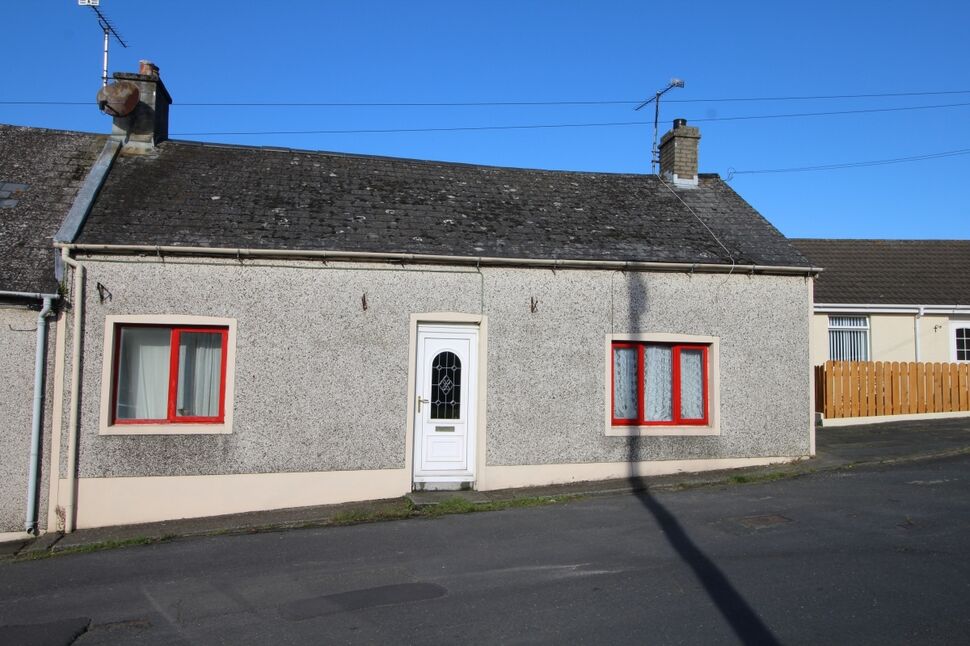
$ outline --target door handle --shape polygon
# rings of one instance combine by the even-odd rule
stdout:
[[[427,399],[423,399],[420,395],[417,398],[417,411],[420,413],[422,409],[422,404],[427,404],[431,402]]]

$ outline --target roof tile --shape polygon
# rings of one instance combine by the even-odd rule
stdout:
[[[106,137],[97,135],[4,125],[0,125],[0,189],[9,193],[0,204],[0,290],[27,292],[55,292],[57,287],[54,277],[54,251],[51,240],[67,213],[81,183],[100,152]]]
[[[118,158],[80,235],[79,243],[382,252],[515,258],[730,263],[807,266],[807,262],[780,233],[717,176],[701,175],[699,188],[668,190],[656,176],[533,170],[353,155],[197,144],[168,141],[152,154]],[[698,220],[699,216],[717,239]]]
[[[840,304],[970,305],[970,240],[864,240],[842,239],[792,239],[792,244],[815,265],[825,269],[815,282],[815,299],[817,303]]]

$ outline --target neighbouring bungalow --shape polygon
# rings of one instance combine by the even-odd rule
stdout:
[[[780,233],[716,175],[697,174],[698,130],[679,119],[662,140],[660,175],[560,172],[166,140],[169,97],[153,65],[136,74],[114,74],[139,92],[135,111],[114,118],[114,130],[55,240],[68,313],[55,346],[63,353],[54,378],[64,416],[54,416],[51,450],[61,467],[51,491],[49,528],[62,516],[67,529],[401,496],[414,489],[493,489],[785,462],[814,454],[813,394],[810,341],[814,268]]]
[[[814,365],[828,361],[937,362],[970,362],[970,240],[896,240],[796,239],[791,241],[811,263],[825,267],[825,272],[816,281],[812,335]]]

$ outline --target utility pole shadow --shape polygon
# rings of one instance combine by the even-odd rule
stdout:
[[[690,569],[708,596],[742,643],[775,645],[780,643],[771,631],[717,565],[694,542],[675,516],[652,495],[646,483],[637,472],[636,463],[643,459],[640,444],[641,438],[629,435],[626,439],[629,470],[628,479],[634,494],[652,516],[670,545],[681,559]],[[642,274],[634,272],[627,274],[629,316],[629,333],[642,331],[643,316],[648,308],[647,291]],[[641,391],[637,396],[645,397]]]

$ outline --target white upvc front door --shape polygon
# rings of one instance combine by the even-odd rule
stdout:
[[[418,325],[415,376],[416,389],[414,413],[414,483],[432,488],[433,483],[470,483],[475,481],[477,398],[478,326],[464,325]]]

